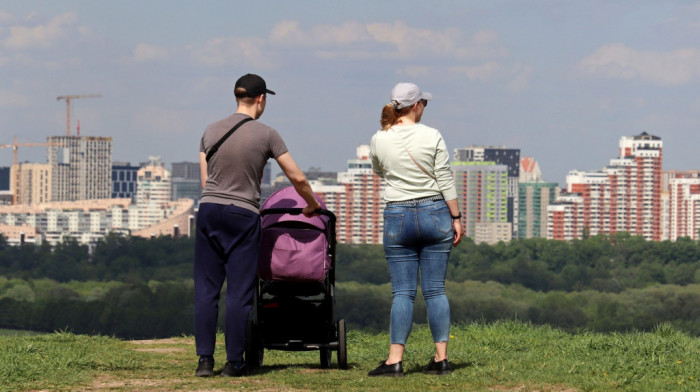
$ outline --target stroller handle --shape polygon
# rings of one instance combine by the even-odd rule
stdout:
[[[260,216],[275,214],[283,214],[298,215],[302,213],[303,208],[267,208],[269,209],[264,209],[260,211]],[[334,213],[328,210],[324,209],[317,209],[313,212],[315,213],[326,216],[330,218],[331,222],[335,223],[336,217]]]

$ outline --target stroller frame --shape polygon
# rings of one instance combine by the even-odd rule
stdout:
[[[264,349],[291,351],[306,351],[319,350],[320,368],[331,368],[331,353],[336,350],[339,369],[347,369],[346,325],[343,318],[336,320],[335,313],[335,280],[336,216],[330,210],[320,209],[315,212],[329,218],[328,254],[330,258],[330,267],[323,281],[315,282],[307,282],[265,281],[258,276],[254,298],[254,305],[249,315],[246,334],[245,363],[251,368],[263,366]],[[269,208],[261,210],[261,218],[266,215],[279,214],[300,215],[302,208]]]

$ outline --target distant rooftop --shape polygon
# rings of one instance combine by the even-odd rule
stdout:
[[[651,135],[646,132],[643,132],[639,135],[634,137],[634,140],[661,140],[661,138],[657,136]]]

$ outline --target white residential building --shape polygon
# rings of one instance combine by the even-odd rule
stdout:
[[[160,157],[153,156],[149,158],[149,163],[138,170],[137,175],[137,184],[136,201],[139,211],[139,227],[146,227],[165,219],[166,215],[165,207],[171,199],[171,189],[170,172],[164,168]]]
[[[368,145],[362,145],[357,148],[356,158],[347,161],[347,171],[338,173],[337,178],[337,185],[322,185],[316,181],[312,187],[326,204],[328,209],[334,212],[337,218],[336,230],[338,243],[358,244],[369,243],[379,244],[383,242],[383,212],[385,205],[384,198],[385,181],[379,177],[372,171]]]

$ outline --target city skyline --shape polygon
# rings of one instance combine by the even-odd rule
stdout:
[[[72,100],[71,131],[75,134],[79,119],[81,135],[114,137],[113,161],[141,162],[151,155],[160,155],[165,162],[197,161],[200,136],[206,125],[231,113],[235,106],[231,88],[237,77],[248,72],[259,73],[278,94],[270,99],[262,121],[279,130],[301,168],[319,167],[328,171],[340,171],[357,146],[367,144],[378,127],[379,113],[394,83],[411,80],[435,96],[422,121],[440,130],[450,151],[475,145],[515,148],[539,162],[543,179],[563,184],[570,170],[594,170],[605,165],[619,136],[649,133],[664,139],[664,170],[690,170],[700,168],[694,152],[700,143],[700,95],[697,88],[700,75],[700,3],[681,1],[558,2],[404,1],[335,3],[259,1],[244,8],[229,0],[201,3],[167,2],[168,18],[162,17],[166,2],[110,2],[29,0],[0,5],[0,144],[37,142],[65,134],[66,102],[56,98],[72,94],[98,94],[102,97]],[[19,161],[45,162],[45,147],[19,148]],[[0,148],[0,167],[12,164],[12,150]]]
[[[565,190],[561,190],[556,183],[541,181],[535,163],[526,158],[520,159],[519,149],[477,148],[458,149],[454,152],[452,165],[465,235],[477,242],[495,243],[516,238],[544,237],[557,240],[571,240],[592,235],[613,235],[618,232],[627,232],[653,241],[676,240],[681,236],[697,240],[700,205],[700,170],[684,171],[662,171],[663,142],[660,137],[645,133],[620,137],[617,157],[610,159],[608,166],[592,171],[572,171],[567,177]],[[118,202],[122,209],[112,207],[81,216],[66,212],[101,200],[83,199],[61,205],[61,197],[75,198],[67,194],[59,197],[44,194],[52,177],[50,164],[30,164],[22,173],[30,188],[20,187],[22,203],[0,207],[0,230],[14,242],[48,240],[54,243],[64,237],[60,230],[70,230],[69,236],[79,235],[81,242],[95,241],[113,229],[124,231],[126,215],[129,231],[136,230],[142,235],[181,234],[180,228],[189,225],[198,194],[192,199],[176,196],[190,191],[199,184],[196,178],[199,163],[175,162],[173,167],[182,181],[177,185],[159,157],[151,156],[147,166],[113,166],[111,175],[113,191],[127,191],[131,184],[136,194],[124,199],[102,199],[103,203]],[[329,210],[334,211],[339,221],[338,239],[339,243],[381,243],[384,181],[372,171],[368,144],[356,148],[356,157],[347,160],[346,172],[327,173],[324,180],[318,171],[310,173],[314,190]],[[91,181],[81,176],[79,171],[72,171],[65,182],[75,184],[74,189],[81,189]],[[163,208],[171,209],[173,199],[189,205],[173,219]],[[76,167],[90,166],[87,154],[84,158],[75,157]],[[276,184],[266,188],[268,195],[280,187]],[[93,137],[69,137],[94,142]],[[36,225],[47,223],[37,232]],[[63,211],[56,215],[59,204]],[[135,200],[134,209],[128,206]]]

